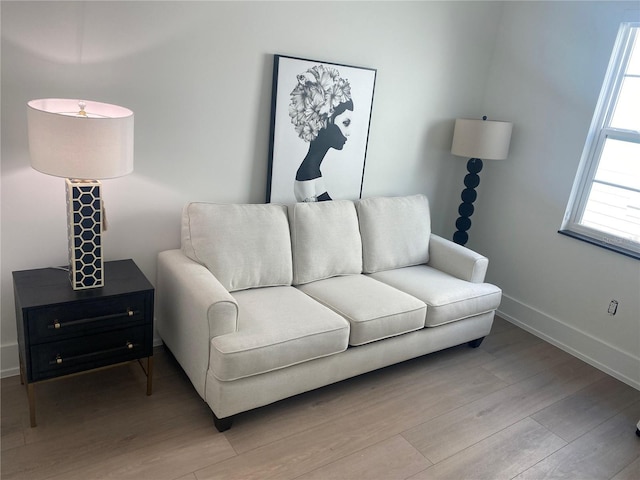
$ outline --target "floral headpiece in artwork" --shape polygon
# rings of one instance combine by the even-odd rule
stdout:
[[[289,115],[299,137],[308,143],[318,136],[319,131],[328,126],[328,121],[337,106],[351,99],[351,88],[348,80],[341,78],[337,69],[322,65],[318,65],[309,69],[304,73],[297,76],[298,83],[291,93],[291,102],[289,106]]]

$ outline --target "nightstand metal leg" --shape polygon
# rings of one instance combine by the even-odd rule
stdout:
[[[153,355],[146,357],[147,361],[146,368],[143,363],[143,359],[138,359],[138,363],[147,377],[147,394],[149,397],[152,393],[153,366]]]
[[[25,378],[24,365],[22,357],[22,355],[19,351],[19,365],[20,381],[21,385],[24,385],[25,383]]]
[[[30,383],[27,386],[27,391],[29,407],[30,419],[30,427],[36,427],[36,416],[35,393],[35,389],[34,384]]]
[[[153,356],[149,356],[147,359],[147,391],[146,393],[149,397],[152,393],[152,389],[153,369]]]

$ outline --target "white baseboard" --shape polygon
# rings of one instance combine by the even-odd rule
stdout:
[[[19,375],[19,366],[18,343],[13,343],[11,344],[4,344],[0,345],[0,378],[5,378]],[[155,347],[163,344],[162,340],[158,336],[154,336],[153,345]]]
[[[19,375],[18,344],[14,343],[12,344],[4,344],[0,345],[0,378],[4,378]]]
[[[640,391],[640,358],[617,348],[591,335],[503,294],[502,301],[497,314],[506,320],[535,335]]]

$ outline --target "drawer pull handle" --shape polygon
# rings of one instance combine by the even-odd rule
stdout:
[[[56,319],[52,324],[48,325],[48,329],[59,329],[65,327],[70,327],[105,320],[123,317],[131,317],[138,313],[138,312],[129,308],[124,312],[81,319],[62,322]]]
[[[124,346],[121,346],[103,350],[80,355],[65,357],[64,361],[71,362],[77,360],[89,359],[93,357],[106,354],[113,353],[124,350],[133,350],[140,345],[129,341],[127,341]],[[49,365],[60,365],[63,363],[63,358],[61,354],[57,354],[53,360],[49,361]]]

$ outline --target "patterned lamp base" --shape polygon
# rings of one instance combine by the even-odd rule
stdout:
[[[102,243],[103,217],[101,195],[101,182],[94,180],[66,179],[68,232],[69,248],[69,272],[72,289],[79,290],[100,287],[104,286]]]

